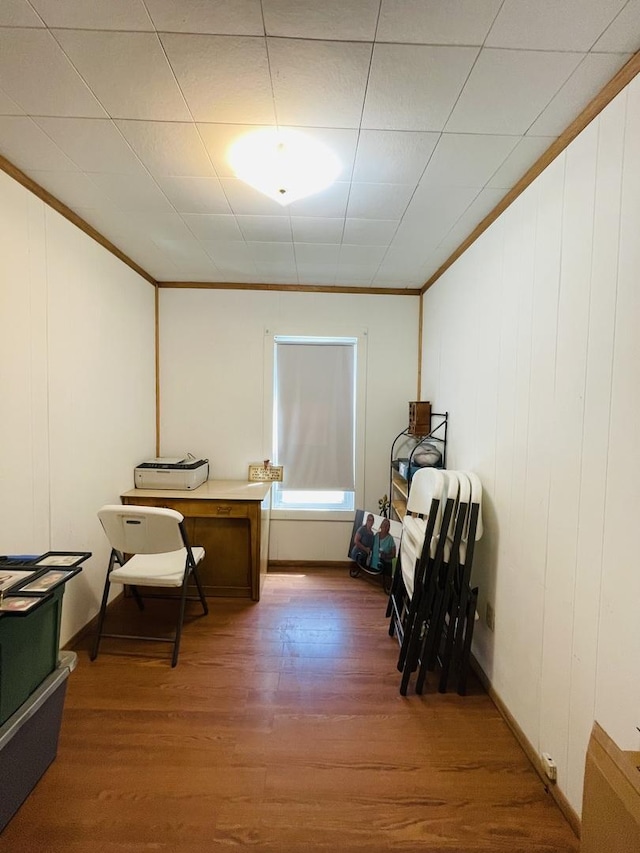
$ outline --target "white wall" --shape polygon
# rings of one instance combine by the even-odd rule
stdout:
[[[47,550],[88,550],[94,553],[81,574],[66,585],[61,640],[65,642],[97,613],[106,566],[107,546],[95,513],[104,502],[118,502],[121,491],[133,487],[133,466],[155,452],[154,287],[6,175],[0,172],[0,398],[3,406],[0,421],[0,554],[41,553]]]
[[[481,588],[474,652],[495,688],[536,750],[550,753],[558,765],[558,785],[580,814],[585,753],[593,719],[597,719],[624,749],[639,749],[640,578],[636,548],[637,512],[640,502],[640,443],[636,429],[640,415],[640,239],[640,78],[636,80],[610,105],[425,295],[422,396],[450,412],[449,467],[476,469],[484,484],[486,534],[476,555],[474,578]],[[495,607],[495,634],[489,631],[484,620],[487,600]]]
[[[416,398],[419,297],[262,291],[160,289],[160,369],[161,451],[164,456],[187,451],[210,458],[212,478],[246,479],[248,463],[271,457],[268,414],[271,401],[268,346],[265,332],[297,334],[358,334],[366,330],[366,399],[363,490],[358,496],[368,508],[377,509],[379,497],[389,493],[389,456],[391,440],[408,424],[408,402]],[[345,521],[289,520],[273,515],[269,555],[272,560],[346,560],[353,515]]]

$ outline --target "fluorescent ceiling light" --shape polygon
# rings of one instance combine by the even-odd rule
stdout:
[[[324,144],[298,131],[289,129],[266,128],[240,137],[229,149],[228,160],[238,178],[280,204],[285,206],[299,199],[319,192],[332,184],[340,172],[341,164],[335,154]]]

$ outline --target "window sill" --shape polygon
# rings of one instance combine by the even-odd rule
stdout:
[[[355,512],[354,510],[313,510],[271,509],[271,520],[304,521],[336,521],[353,523]]]

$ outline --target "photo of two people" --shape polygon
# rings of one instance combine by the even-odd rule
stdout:
[[[361,569],[374,574],[382,573],[390,578],[393,574],[399,550],[400,538],[402,527],[401,523],[365,510],[357,510],[355,517],[348,553],[349,558],[355,562],[357,566],[350,572],[355,578]]]

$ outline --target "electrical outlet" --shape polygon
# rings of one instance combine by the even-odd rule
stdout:
[[[491,603],[487,601],[486,607],[486,611],[485,616],[487,627],[492,633],[495,629],[495,612],[493,607]]]
[[[545,774],[551,781],[557,781],[557,767],[555,763],[551,757],[548,753],[542,753],[542,763]]]

